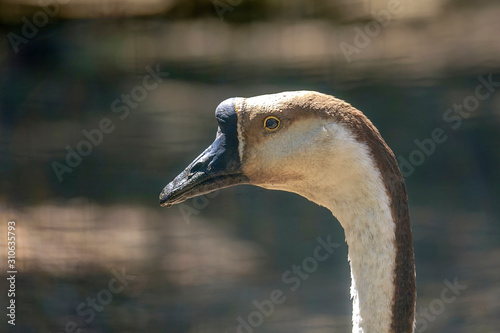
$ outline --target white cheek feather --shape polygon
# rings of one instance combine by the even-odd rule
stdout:
[[[245,141],[244,136],[242,133],[241,123],[239,120],[237,123],[238,144],[238,150],[240,161],[240,163],[243,159],[243,154],[245,147]],[[235,98],[234,104],[236,113],[240,118],[239,113],[242,107],[243,99],[241,98]]]

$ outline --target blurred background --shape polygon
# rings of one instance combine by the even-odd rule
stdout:
[[[255,327],[240,328],[240,332],[294,332],[301,333],[350,332],[351,326],[350,277],[343,231],[329,212],[296,195],[248,186],[235,187],[167,209],[158,207],[158,193],[213,140],[216,129],[214,109],[225,98],[295,90],[317,90],[346,100],[365,113],[379,129],[405,171],[414,237],[418,289],[417,332],[497,332],[500,325],[500,180],[498,174],[500,163],[500,9],[499,1],[427,0],[319,0],[304,2],[292,0],[101,0],[0,0],[0,124],[0,275],[2,319],[0,332],[126,332],[233,332],[257,310],[254,302],[268,300],[273,289],[285,290],[286,301]],[[312,254],[319,236],[341,245],[293,293],[281,276]],[[8,325],[4,312],[7,305],[7,221],[16,221],[16,326]],[[444,130],[448,139],[426,152],[416,144],[429,138],[436,127]],[[441,298],[450,281],[464,286],[453,301],[445,303]]]

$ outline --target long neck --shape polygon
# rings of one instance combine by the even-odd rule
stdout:
[[[353,332],[392,332],[397,333],[410,331],[393,331],[392,326],[395,319],[394,306],[397,293],[395,282],[401,279],[397,277],[396,261],[398,249],[396,242],[396,224],[392,216],[388,202],[379,202],[373,204],[352,206],[350,210],[339,214],[338,207],[331,209],[339,218],[344,228],[349,251],[348,258],[351,270],[351,294],[353,305]]]
[[[351,288],[351,295],[353,303],[353,332],[381,332],[404,333],[413,332],[416,292],[413,247],[405,185],[392,153],[385,145],[377,145],[379,151],[374,151],[373,147],[369,147],[355,143],[348,147],[357,161],[348,161],[349,168],[341,172],[329,174],[319,181],[314,182],[314,189],[303,194],[311,200],[329,209],[343,226],[348,247],[352,281]],[[374,159],[372,155],[377,155],[379,159]]]
[[[388,332],[399,333],[413,332],[414,320],[415,292],[415,277],[412,241],[409,220],[401,219],[402,216],[409,216],[405,197],[404,200],[389,197],[384,188],[372,189],[366,193],[360,193],[361,197],[351,197],[352,201],[339,204],[338,199],[334,199],[332,204],[325,205],[337,216],[345,231],[345,235],[348,246],[348,258],[351,270],[351,295],[353,303],[353,332]]]

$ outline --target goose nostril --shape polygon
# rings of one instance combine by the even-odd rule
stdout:
[[[196,163],[190,170],[188,177],[191,177],[201,169],[202,169],[205,164],[204,162],[200,161]]]

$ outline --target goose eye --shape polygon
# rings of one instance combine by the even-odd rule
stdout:
[[[269,131],[274,131],[278,129],[280,125],[280,120],[277,118],[273,116],[268,116],[264,121],[264,127]]]

